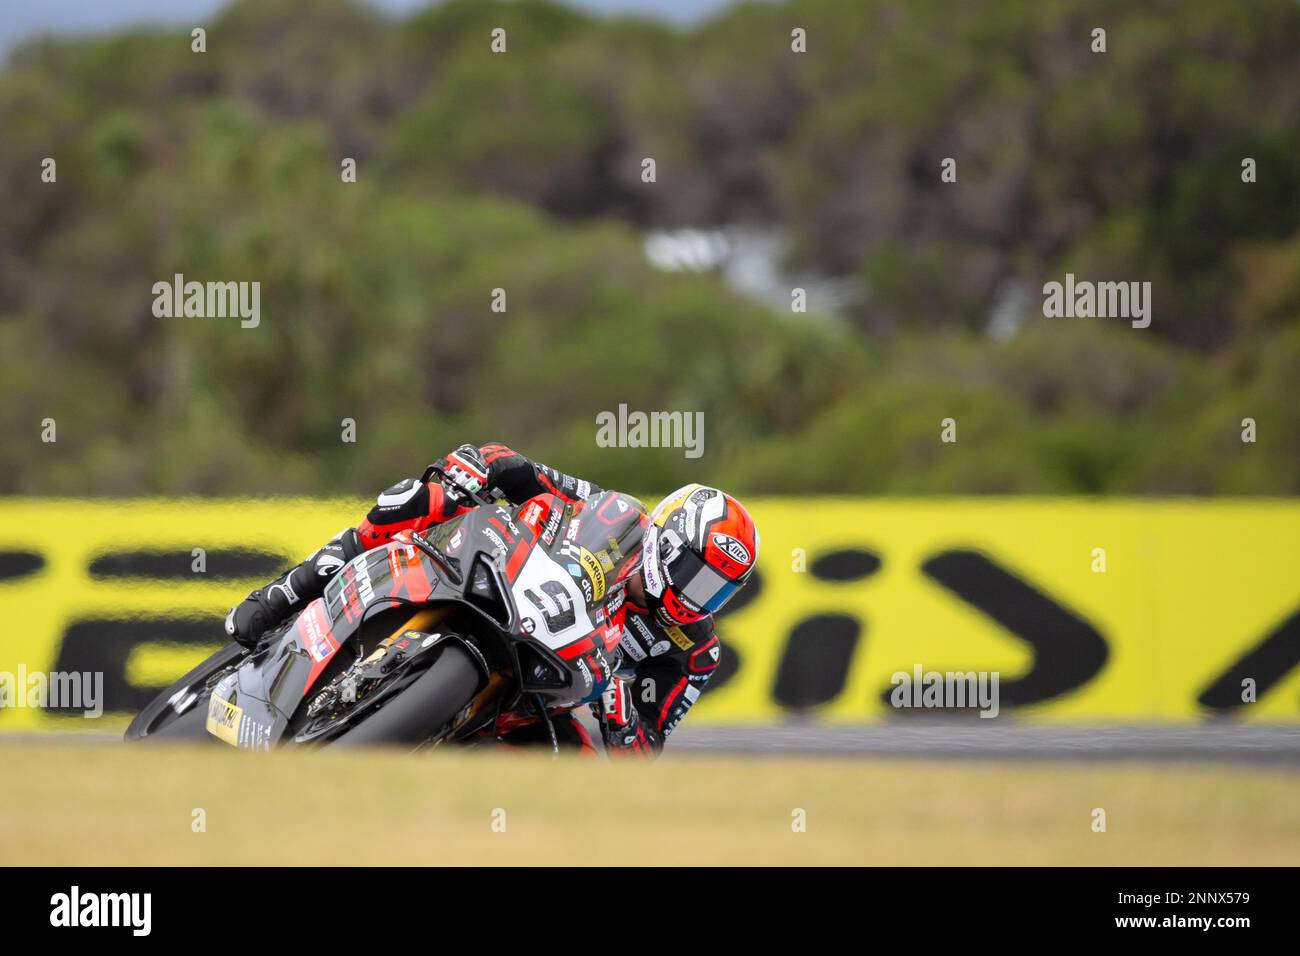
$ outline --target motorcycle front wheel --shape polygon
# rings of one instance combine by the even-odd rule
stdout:
[[[211,690],[231,666],[243,658],[247,652],[242,646],[232,643],[218,651],[157,695],[132,721],[124,736],[124,741],[155,740],[215,740],[206,733],[206,717]],[[181,703],[185,705],[179,712],[175,706]]]
[[[329,745],[333,747],[360,747],[384,745],[415,746],[425,742],[451,722],[454,717],[472,701],[483,683],[483,676],[479,666],[464,646],[449,640],[436,661],[406,689]]]

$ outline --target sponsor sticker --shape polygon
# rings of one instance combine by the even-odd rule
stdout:
[[[303,645],[315,662],[319,663],[329,659],[338,649],[338,645],[330,633],[325,629],[319,604],[311,609],[300,618],[302,625],[300,632]]]
[[[604,596],[606,589],[606,579],[601,563],[591,551],[584,547],[580,551],[580,561],[592,585],[594,593],[588,597],[588,600],[600,601]]]
[[[666,632],[671,640],[682,650],[687,650],[694,646],[694,642],[689,639],[679,627],[674,625],[674,626],[667,628]]]
[[[620,645],[632,658],[635,661],[639,662],[645,659],[647,655],[629,629],[625,626],[621,636]]]
[[[742,542],[724,533],[714,532],[711,537],[714,544],[726,555],[733,560],[743,565],[748,565],[752,562],[750,553]]]
[[[238,746],[238,730],[243,717],[242,708],[220,697],[214,692],[210,698],[206,726],[207,731],[229,745]]]
[[[551,509],[545,528],[541,531],[541,539],[544,545],[548,547],[553,544],[563,513],[560,509]]]

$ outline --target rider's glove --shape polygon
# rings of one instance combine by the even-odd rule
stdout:
[[[630,684],[620,677],[612,677],[600,699],[598,722],[607,751],[611,752],[635,749],[639,736],[639,719],[632,700]]]
[[[471,444],[463,444],[444,458],[440,459],[431,467],[442,476],[443,487],[448,493],[477,502],[487,501],[490,476],[490,469],[479,449]]]

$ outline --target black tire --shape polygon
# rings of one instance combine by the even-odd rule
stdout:
[[[206,720],[210,696],[205,694],[180,716],[172,719],[144,737],[140,738],[149,742],[168,742],[221,743],[206,731]]]
[[[458,643],[449,640],[436,661],[416,681],[373,714],[363,719],[359,725],[332,743],[332,747],[358,747],[388,745],[411,747],[423,743],[436,731],[447,723],[472,700],[482,684],[483,678],[480,668],[468,651]]]
[[[128,742],[144,740],[216,740],[206,733],[206,717],[209,694],[204,694],[181,715],[175,717],[169,702],[176,693],[190,686],[203,683],[212,675],[243,657],[246,651],[232,642],[158,694],[133,720],[124,735],[124,740]]]

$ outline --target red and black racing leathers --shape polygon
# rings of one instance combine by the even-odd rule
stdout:
[[[656,754],[706,686],[720,660],[720,645],[709,616],[689,625],[666,627],[646,609],[628,600],[625,623],[613,668],[613,678],[592,707],[608,752]],[[403,480],[382,493],[364,520],[355,528],[345,529],[301,564],[267,586],[255,591],[227,617],[227,632],[241,640],[250,641],[323,592],[325,585],[350,558],[385,543],[401,530],[422,530],[467,511],[473,504],[454,487],[449,491],[431,467],[422,478]],[[500,443],[480,446],[463,445],[438,463],[441,470],[466,479],[466,486],[490,498],[521,504],[538,494],[550,493],[573,503],[601,493],[601,488],[533,461]],[[591,742],[572,712],[556,725],[561,739],[585,749]],[[521,727],[509,739],[530,739],[533,735]]]

